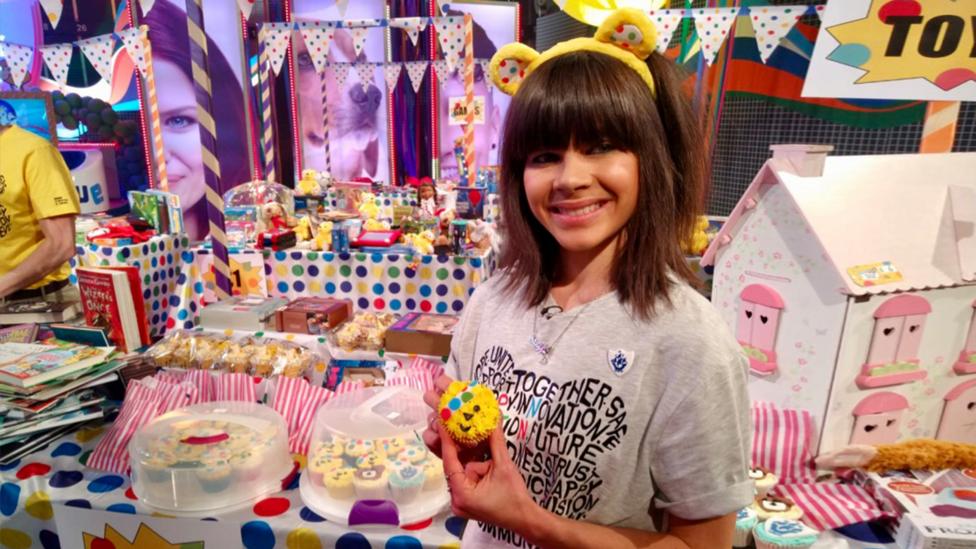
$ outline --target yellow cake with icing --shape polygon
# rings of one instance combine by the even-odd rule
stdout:
[[[442,424],[453,440],[466,447],[473,447],[488,438],[492,431],[498,426],[501,414],[495,395],[488,387],[475,381],[454,381],[442,395],[439,407],[439,416]]]

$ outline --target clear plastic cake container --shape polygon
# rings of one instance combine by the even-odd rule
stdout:
[[[428,451],[421,438],[430,410],[423,401],[422,392],[406,387],[376,387],[336,395],[319,409],[315,419],[306,469],[300,480],[301,495],[305,504],[327,520],[350,526],[375,524],[396,526],[414,523],[433,516],[445,509],[450,500],[440,459]]]
[[[204,403],[177,409],[156,418],[135,433],[129,445],[132,485],[141,502],[153,508],[176,514],[185,514],[229,510],[281,489],[282,483],[292,473],[293,463],[288,447],[287,429],[283,418],[271,408],[255,403],[230,401]]]

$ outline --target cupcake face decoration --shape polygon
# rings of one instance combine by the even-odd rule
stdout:
[[[766,476],[766,471],[759,467],[754,468],[750,468],[748,474],[750,479],[755,480],[760,480]]]
[[[339,468],[333,470],[326,478],[332,481],[337,482],[342,482],[349,481],[352,479],[354,472],[352,469],[346,468]]]
[[[356,459],[356,468],[365,469],[373,468],[386,462],[386,458],[385,457],[376,452],[370,452]]]
[[[442,424],[454,440],[466,446],[474,446],[486,439],[497,426],[500,418],[500,411],[493,392],[487,387],[474,381],[468,383],[461,381],[454,381],[441,397],[439,413]]]
[[[359,469],[355,474],[359,479],[364,480],[379,480],[383,478],[385,468],[381,465],[369,468]]]

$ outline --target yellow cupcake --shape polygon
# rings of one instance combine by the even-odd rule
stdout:
[[[331,471],[323,477],[323,484],[328,491],[331,497],[338,499],[348,499],[352,497],[354,492],[353,485],[353,480],[355,473],[354,469],[346,467],[340,467]]]
[[[380,465],[384,465],[387,461],[386,455],[381,451],[373,451],[356,458],[356,469],[369,469]]]
[[[475,381],[468,382],[454,381],[442,395],[439,407],[439,417],[446,430],[455,441],[466,447],[473,447],[485,440],[498,425],[501,413],[497,402],[491,389]]]

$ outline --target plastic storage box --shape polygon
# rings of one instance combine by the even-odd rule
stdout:
[[[352,526],[374,524],[399,526],[409,524],[434,516],[446,507],[449,501],[441,460],[427,450],[419,434],[425,429],[429,408],[424,404],[422,392],[406,387],[376,387],[337,395],[321,407],[317,413],[313,430],[307,468],[300,481],[301,496],[306,505],[321,516],[331,521]]]
[[[134,434],[129,446],[133,489],[141,501],[151,507],[173,513],[190,513],[232,509],[256,498],[281,489],[282,482],[293,471],[293,463],[288,448],[288,434],[283,418],[269,407],[249,402],[222,401],[199,404],[175,410],[158,417]]]

